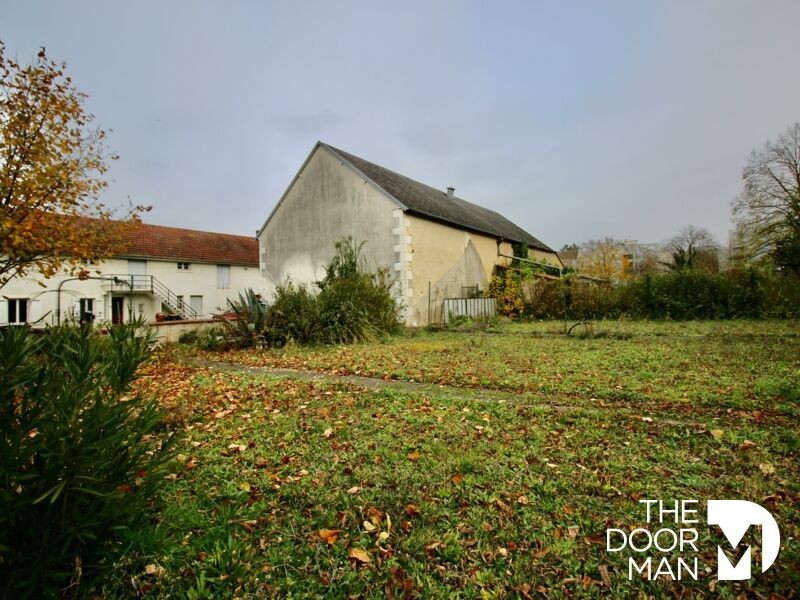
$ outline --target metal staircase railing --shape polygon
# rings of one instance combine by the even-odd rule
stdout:
[[[189,305],[180,298],[170,289],[152,275],[129,275],[110,275],[113,279],[110,284],[111,289],[126,292],[139,292],[150,293],[159,299],[169,310],[185,319],[194,319],[198,317],[197,312]]]

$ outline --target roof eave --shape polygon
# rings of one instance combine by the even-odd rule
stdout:
[[[464,230],[483,235],[499,240],[513,242],[526,243],[530,247],[541,251],[555,254],[555,251],[544,245],[538,246],[524,240],[514,240],[490,231],[466,225],[418,210],[414,209],[406,209],[406,212],[444,225]]]

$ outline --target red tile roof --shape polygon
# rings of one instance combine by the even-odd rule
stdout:
[[[147,224],[142,223],[134,226],[126,232],[126,250],[120,254],[125,257],[141,257],[179,261],[230,264],[259,267],[259,244],[256,238],[228,234],[199,231]]]

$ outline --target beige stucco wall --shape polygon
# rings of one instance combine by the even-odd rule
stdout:
[[[412,283],[406,320],[409,325],[423,325],[439,321],[443,298],[462,297],[462,287],[477,285],[481,290],[485,289],[495,264],[505,264],[506,260],[498,256],[498,245],[495,238],[469,232],[412,215],[406,214],[406,230],[410,241],[411,251],[408,265]],[[431,312],[429,321],[429,303]]]
[[[446,298],[462,298],[462,288],[470,286],[477,286],[484,291],[496,265],[509,265],[510,259],[500,255],[513,256],[512,243],[505,241],[500,242],[494,237],[467,231],[412,215],[405,214],[406,230],[410,248],[408,265],[410,288],[406,320],[409,325],[425,325],[442,321],[442,301]],[[560,264],[557,255],[536,250],[529,250],[529,259],[556,265]]]
[[[324,267],[334,256],[336,242],[347,236],[365,243],[362,254],[367,260],[367,269],[374,270],[381,268],[392,269],[396,258],[392,230],[394,226],[394,211],[399,206],[325,147],[317,147],[288,189],[259,236],[262,274],[271,288],[290,278],[296,283],[309,285],[324,278]]]

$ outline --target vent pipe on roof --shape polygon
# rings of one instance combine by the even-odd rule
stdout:
[[[453,198],[455,189],[454,187],[448,187],[447,190],[447,194],[449,198]]]

